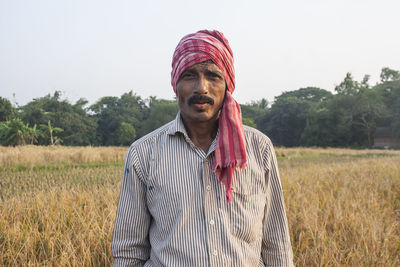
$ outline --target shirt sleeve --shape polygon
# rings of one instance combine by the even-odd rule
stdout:
[[[132,164],[132,153],[129,151],[125,160],[124,173],[121,187],[119,200],[112,241],[112,255],[114,258],[114,266],[143,266],[150,256],[150,245],[148,236],[151,217],[147,207],[146,196],[147,186],[139,177],[135,169]]]
[[[263,235],[261,255],[265,266],[293,266],[293,257],[288,226],[284,204],[282,189],[275,152],[271,143],[264,156],[264,161],[267,168],[266,176],[267,188],[267,201],[265,209],[263,228]]]

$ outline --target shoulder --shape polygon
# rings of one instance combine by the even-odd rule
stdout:
[[[135,141],[131,144],[130,149],[131,150],[143,149],[161,138],[167,135],[172,126],[173,128],[174,121],[170,121],[170,122],[149,133]]]
[[[247,146],[255,147],[260,149],[263,150],[269,149],[270,150],[273,146],[271,141],[269,137],[260,131],[256,129],[249,126],[243,125],[244,129],[244,133],[246,141]]]
[[[163,140],[165,140],[170,130],[173,125],[174,121],[172,121],[149,133],[135,141],[130,146],[125,159],[125,165],[134,167],[139,175],[140,177],[144,177],[148,168],[149,163],[151,160],[153,152],[157,146],[163,143]]]
[[[255,159],[258,163],[263,165],[268,171],[272,167],[271,164],[274,164],[276,157],[274,148],[270,138],[263,133],[256,129],[248,126],[244,126],[244,133],[246,141],[246,149],[247,155],[249,160]]]

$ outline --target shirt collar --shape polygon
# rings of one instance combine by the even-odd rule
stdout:
[[[182,120],[181,115],[179,110],[178,113],[175,119],[171,125],[168,130],[168,134],[171,135],[176,135],[177,133],[181,133],[187,137],[188,137],[188,135]]]
[[[178,111],[178,113],[175,119],[169,128],[167,132],[168,134],[172,136],[178,134],[176,133],[181,133],[187,141],[191,143],[191,141],[189,137],[185,127],[182,120],[180,111]],[[219,133],[219,129],[218,128],[216,136],[213,141],[209,149],[209,152],[206,154],[209,154],[215,150],[216,146],[216,141],[218,138]]]

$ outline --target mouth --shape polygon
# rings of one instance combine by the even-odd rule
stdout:
[[[192,106],[196,108],[198,110],[204,110],[205,108],[208,104],[209,103],[193,103]]]
[[[189,105],[193,105],[199,108],[202,108],[206,106],[207,104],[212,105],[214,104],[214,100],[210,97],[203,95],[194,95],[190,97],[188,101]]]

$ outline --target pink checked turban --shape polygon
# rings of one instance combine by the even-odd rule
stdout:
[[[243,168],[246,164],[246,157],[245,142],[240,107],[238,103],[233,99],[232,94],[235,89],[235,79],[233,61],[233,54],[228,42],[222,33],[215,30],[213,31],[203,30],[195,33],[184,36],[177,46],[174,53],[172,62],[171,83],[176,94],[176,86],[182,72],[189,67],[203,61],[212,60],[220,69],[223,72],[227,87],[226,95],[219,119],[219,131],[213,166],[213,170],[218,178],[226,187],[227,202],[231,202],[232,178],[234,170],[237,166]]]

